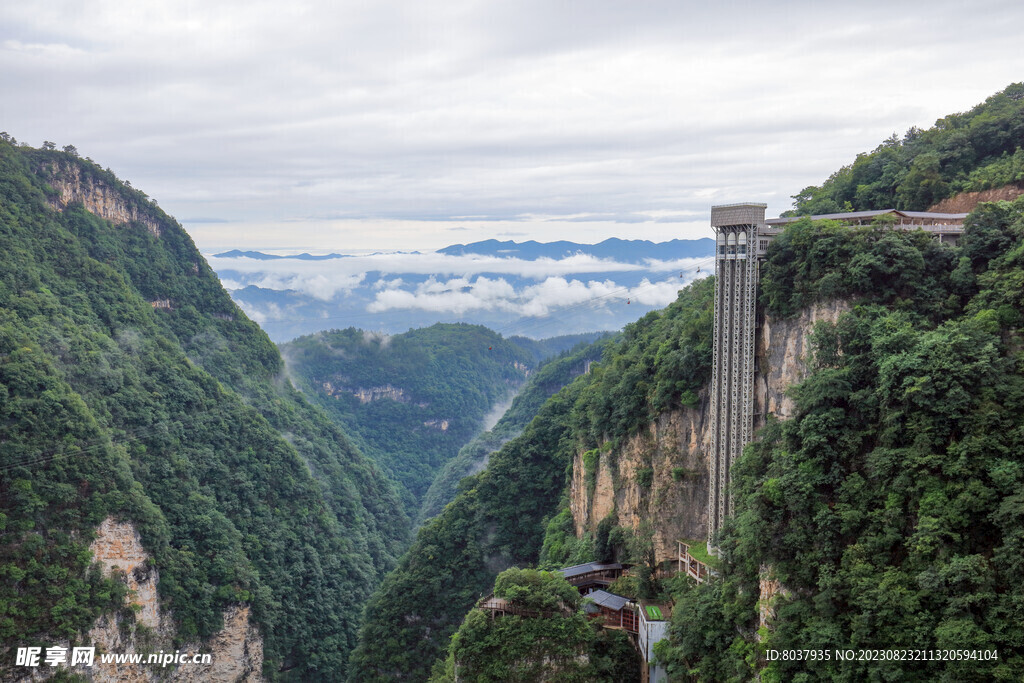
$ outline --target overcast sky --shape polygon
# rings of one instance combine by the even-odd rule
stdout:
[[[225,1],[203,0],[38,1],[0,3],[0,129],[37,147],[45,140],[71,145],[148,193],[184,224],[204,252],[233,247],[286,250],[429,249],[487,238],[596,241],[612,236],[657,240],[706,236],[710,205],[740,201],[767,202],[771,216],[791,207],[790,196],[912,125],[928,127],[940,116],[967,109],[1024,76],[1024,4],[1018,1],[691,2],[676,0],[443,0]]]

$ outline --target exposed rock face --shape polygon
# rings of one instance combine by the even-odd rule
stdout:
[[[776,603],[779,596],[789,596],[789,591],[775,578],[770,566],[762,565],[759,572],[759,598],[758,602],[759,616],[759,629],[769,626],[776,617]]]
[[[842,314],[850,310],[849,304],[843,300],[817,304],[802,311],[797,317],[780,319],[765,316],[758,330],[756,349],[758,371],[755,377],[755,429],[763,426],[767,415],[773,414],[780,419],[787,419],[794,414],[795,406],[791,398],[786,395],[787,388],[802,381],[807,373],[807,365],[810,348],[809,339],[815,325],[821,321],[835,322]]]
[[[450,425],[450,421],[446,419],[432,419],[424,422],[423,421],[423,425],[429,427],[443,431],[447,431]]]
[[[378,400],[385,399],[405,403],[410,401],[404,389],[388,384],[380,387],[360,388],[351,388],[338,385],[326,380],[322,385],[325,392],[329,395],[336,398],[342,393],[352,394],[363,404]],[[420,407],[426,407],[428,404],[416,404]]]
[[[183,667],[179,670],[183,675],[175,680],[188,681],[211,681],[217,683],[229,683],[240,681],[255,683],[262,680],[263,642],[254,624],[249,621],[249,606],[234,606],[224,613],[224,628],[206,642],[207,651],[214,653],[213,663],[207,667],[193,666],[191,671]]]
[[[156,589],[159,575],[143,545],[134,524],[108,518],[98,527],[96,539],[90,547],[95,559],[107,573],[121,576],[131,591],[126,600],[136,615],[108,614],[99,618],[87,635],[97,651],[93,667],[75,666],[73,671],[94,681],[115,682],[168,680],[194,683],[213,681],[226,683],[240,681],[253,682],[262,680],[263,643],[255,624],[250,622],[249,606],[235,605],[224,612],[224,628],[205,641],[188,643],[175,648],[173,621],[160,607]],[[162,653],[210,653],[213,661],[208,664],[191,663],[163,667],[159,664],[100,663],[100,653],[139,654]]]
[[[947,198],[928,208],[928,212],[953,213],[964,213],[972,211],[979,203],[1006,200],[1012,200],[1019,196],[1024,195],[1024,182],[1019,182],[1000,187],[981,191],[960,193],[952,197]]]
[[[149,556],[144,549],[138,532],[132,523],[118,522],[108,516],[97,529],[97,539],[89,546],[95,561],[99,563],[108,575],[117,572],[122,573],[130,591],[128,598],[129,605],[136,606],[136,621],[150,629],[159,630],[161,626],[157,590],[160,575],[155,567],[150,566]]]
[[[154,236],[160,237],[161,230],[158,222],[152,217],[140,211],[138,207],[127,201],[119,191],[101,179],[84,172],[79,164],[53,162],[46,168],[52,173],[48,181],[58,194],[51,202],[52,207],[61,211],[71,204],[80,203],[90,212],[115,224],[124,224],[135,222],[143,223]]]
[[[665,413],[646,430],[626,441],[619,451],[604,450],[600,454],[592,477],[593,485],[589,483],[582,452],[576,455],[569,499],[578,537],[596,531],[597,525],[614,510],[620,526],[636,529],[644,519],[653,524],[655,552],[658,560],[676,558],[678,539],[702,539],[706,536],[709,475],[706,454],[706,411],[702,408],[683,408]]]
[[[676,559],[678,539],[702,540],[706,538],[708,517],[707,505],[710,482],[707,456],[710,441],[706,393],[699,408],[682,408],[664,413],[644,431],[628,440],[617,452],[602,450],[592,473],[588,476],[582,451],[574,460],[570,496],[570,504],[577,536],[596,532],[599,522],[615,510],[620,526],[636,529],[644,519],[654,526],[654,542],[657,560]],[[834,322],[851,307],[846,301],[818,303],[792,318],[780,319],[765,317],[758,330],[756,345],[759,370],[755,378],[755,428],[761,427],[769,413],[786,420],[795,413],[795,405],[786,392],[787,388],[802,381],[807,373],[810,335],[819,321]],[[774,584],[766,584],[766,590],[775,591]],[[642,484],[649,477],[650,487]]]

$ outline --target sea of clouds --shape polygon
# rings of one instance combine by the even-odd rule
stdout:
[[[675,299],[680,288],[707,274],[713,263],[710,258],[646,259],[633,262],[578,253],[558,258],[543,257],[531,259],[483,254],[395,253],[336,255],[328,258],[290,257],[262,258],[235,255],[206,257],[238,304],[277,341],[327,328],[354,327],[394,332],[438,321],[481,323],[508,333],[541,336],[618,328],[650,310],[663,307]]]

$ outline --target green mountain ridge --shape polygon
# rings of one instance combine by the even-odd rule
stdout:
[[[406,543],[409,525],[392,485],[319,410],[313,408],[283,377],[281,357],[266,335],[235,306],[181,227],[141,194],[92,163],[66,153],[0,144],[0,494],[0,632],[5,670],[15,658],[10,648],[67,639],[78,643],[97,616],[119,610],[126,590],[91,567],[87,546],[106,517],[133,522],[160,575],[159,600],[173,615],[178,641],[215,634],[225,608],[247,603],[262,634],[266,676],[298,678],[343,677],[365,599]],[[122,219],[116,225],[83,208],[83,204]]]
[[[959,192],[984,190],[1024,181],[1024,83],[1015,83],[968,111],[943,117],[927,130],[913,127],[901,138],[895,134],[869,153],[859,154],[854,162],[835,172],[820,186],[809,186],[793,197],[796,207],[785,215],[819,215],[848,211],[892,208],[923,211],[938,202]]]
[[[310,400],[322,407],[356,442],[362,450],[389,472],[406,492],[407,509],[413,518],[421,516],[420,506],[440,470],[483,430],[485,417],[522,387],[541,359],[575,343],[576,335],[540,341],[519,337],[504,339],[497,333],[480,325],[441,323],[395,335],[382,335],[353,328],[325,331],[280,345],[291,377]],[[540,404],[533,401],[530,405],[534,413]],[[432,506],[439,502],[435,489]]]

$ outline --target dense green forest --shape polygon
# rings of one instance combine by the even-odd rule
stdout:
[[[160,575],[159,596],[176,623],[179,642],[217,632],[226,606],[248,603],[264,638],[265,674],[272,678],[343,679],[365,599],[407,542],[409,524],[392,484],[320,411],[312,407],[284,378],[281,357],[266,335],[234,305],[183,229],[145,196],[74,153],[26,148],[0,141],[0,572],[0,628],[5,662],[15,661],[6,648],[65,640],[78,643],[97,615],[122,605],[124,584],[104,579],[91,562],[88,546],[99,523],[108,516],[135,523]],[[56,184],[77,183],[101,189],[140,219],[126,224],[113,225],[75,204],[56,211]]]
[[[618,441],[642,428],[661,412],[681,402],[692,402],[710,374],[710,343],[713,282],[706,278],[681,291],[678,300],[662,311],[651,313],[629,326],[616,339],[601,341],[601,361],[546,401],[525,430],[490,456],[486,469],[459,482],[457,498],[420,529],[414,543],[369,602],[359,646],[353,654],[350,681],[427,680],[434,661],[445,656],[450,638],[478,598],[488,591],[498,573],[512,566],[526,567],[538,563],[548,525],[561,508],[573,457],[579,451]],[[585,348],[558,361],[571,366],[596,351]],[[594,555],[593,540],[587,540],[581,554]]]
[[[470,471],[456,466],[443,477],[446,484],[428,493],[440,471],[483,429],[486,415],[514,395],[539,362],[586,339],[595,339],[598,335],[571,335],[537,341],[523,337],[502,338],[498,333],[479,325],[440,323],[396,335],[382,335],[353,328],[320,332],[280,345],[291,377],[310,399],[324,408],[364,452],[382,465],[403,488],[409,515],[420,518],[433,514],[451,499],[457,480]],[[485,455],[510,438],[489,434],[472,449]],[[542,400],[529,402],[518,411],[520,430],[536,412]],[[428,498],[430,513],[419,509]]]
[[[847,211],[892,208],[923,211],[935,203],[958,192],[982,190],[1024,181],[1024,83],[1015,83],[965,113],[953,114],[940,119],[929,129],[912,128],[901,138],[895,134],[871,152],[858,155],[853,163],[840,169],[820,186],[809,186],[794,196],[795,208],[789,215],[827,214]]]
[[[374,334],[353,328],[317,333],[281,345],[291,374],[308,397],[324,408],[359,444],[364,452],[378,461],[407,491],[410,514],[417,514],[419,503],[442,466],[482,429],[484,417],[494,405],[511,395],[523,382],[535,362],[531,353],[479,325],[439,324],[392,336]]]
[[[708,681],[749,680],[761,666],[760,680],[1021,680],[1024,673],[1024,255],[1024,199],[983,205],[969,216],[960,247],[939,246],[922,234],[869,228],[851,229],[801,220],[773,243],[765,265],[761,307],[780,316],[816,299],[845,298],[856,305],[836,323],[816,326],[810,376],[793,390],[798,410],[794,419],[770,423],[746,451],[733,476],[738,509],[719,539],[724,561],[722,580],[681,592],[673,618],[672,640],[663,652],[675,675]],[[767,648],[964,649],[998,654],[998,659],[954,661],[765,662]],[[775,602],[777,616],[767,628],[759,628],[759,578],[768,569],[785,589]]]

